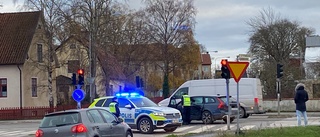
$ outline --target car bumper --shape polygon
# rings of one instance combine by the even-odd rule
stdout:
[[[157,129],[161,129],[171,127],[177,127],[182,126],[182,122],[183,122],[181,118],[179,119],[173,119],[161,120],[155,121],[155,123],[154,127]]]

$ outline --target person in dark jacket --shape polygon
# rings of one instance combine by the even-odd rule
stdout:
[[[308,123],[307,113],[306,106],[306,102],[307,102],[309,98],[308,99],[308,94],[306,90],[305,92],[305,85],[301,83],[297,84],[297,85],[295,89],[295,95],[294,99],[296,106],[296,111],[298,126],[301,126],[301,119],[302,115],[304,118],[304,121],[305,127]]]

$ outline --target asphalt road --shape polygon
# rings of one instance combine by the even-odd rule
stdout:
[[[200,121],[191,121],[193,122],[189,125],[184,126],[180,127],[175,131],[171,133],[167,133],[163,130],[157,130],[152,134],[141,134],[136,130],[134,130],[134,136],[137,137],[164,137],[171,134],[181,135],[183,134],[192,133],[196,134],[205,131],[223,132],[227,130],[227,124],[226,124],[222,121],[217,121],[212,124],[206,125],[202,124]],[[18,137],[33,137],[35,136],[31,134],[34,134],[37,129],[39,125],[40,121],[28,121],[24,122],[1,122],[0,125],[0,136],[13,137],[13,136]],[[243,129],[250,129],[267,127],[268,126],[276,121],[279,121],[285,118],[269,118],[269,116],[265,115],[255,115],[245,119],[240,119],[239,122],[239,127]],[[236,120],[230,124],[230,129],[233,130],[237,129],[237,122]]]

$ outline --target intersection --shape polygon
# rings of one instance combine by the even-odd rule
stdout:
[[[173,134],[178,135],[182,135],[190,133],[197,134],[204,132],[211,132],[216,133],[228,131],[227,126],[224,122],[217,121],[212,124],[205,125],[200,122],[195,121],[190,124],[185,126],[179,127],[176,131],[169,133],[164,132],[164,130],[157,130],[152,134],[141,134],[136,130],[134,130],[134,136],[139,137],[164,137]],[[253,115],[246,119],[239,119],[239,123],[241,130],[259,129],[266,128],[282,127],[297,126],[296,117],[280,118],[272,118],[268,116],[264,115]],[[41,120],[34,120],[36,121],[13,122],[1,122],[0,127],[0,136],[13,137],[13,136],[18,137],[34,137],[34,134],[38,127]],[[320,125],[320,116],[311,116],[307,119],[309,120],[309,125]],[[237,128],[236,121],[230,124],[230,131],[235,131]]]

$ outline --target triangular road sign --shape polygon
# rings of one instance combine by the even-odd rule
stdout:
[[[249,64],[249,62],[231,62],[229,60],[227,64],[228,68],[232,74],[235,81],[238,82],[239,82],[243,74],[246,70]]]

